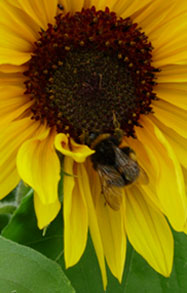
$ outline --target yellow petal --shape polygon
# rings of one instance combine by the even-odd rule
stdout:
[[[158,97],[163,100],[167,102],[184,110],[187,110],[187,105],[186,101],[187,93],[187,83],[174,83],[170,82],[172,83],[161,83],[156,86],[155,89],[156,92]]]
[[[84,0],[84,9],[87,9],[93,6],[94,4],[91,3],[95,0]],[[61,2],[61,1],[60,0],[60,2]]]
[[[14,189],[18,183],[20,179],[20,177],[17,172],[16,163],[16,155],[20,146],[21,146],[23,142],[33,136],[41,125],[37,122],[33,122],[30,118],[20,120],[16,121],[4,126],[0,132],[0,187],[1,185],[0,194],[0,199],[7,195],[10,191]]]
[[[149,204],[159,209],[160,210],[162,210],[158,196],[157,197],[155,182],[159,173],[159,165],[157,159],[153,157],[151,161],[147,152],[147,149],[145,148],[145,144],[140,142],[138,139],[134,139],[129,137],[130,138],[125,138],[125,145],[127,145],[131,147],[135,152],[137,157],[137,161],[140,166],[146,173],[148,177],[148,183],[146,184],[141,184],[141,181],[137,180],[136,183],[143,189],[146,194],[148,198],[147,201],[151,200],[150,201]]]
[[[71,139],[66,135],[62,133],[60,133],[56,135],[55,141],[55,145],[56,149],[62,153],[64,155],[72,158],[77,162],[81,163],[85,161],[88,156],[92,155],[95,151],[91,150],[88,146],[84,145],[78,144],[72,139]]]
[[[6,164],[1,164],[0,162],[0,173],[1,171],[0,180],[0,184],[1,188],[0,193],[0,199],[4,198],[9,193],[17,186],[20,180],[20,177],[18,173],[16,168],[16,164],[14,159],[11,155],[10,158],[7,159]]]
[[[11,97],[8,99],[6,99],[6,97],[2,95],[2,96],[0,99],[0,114],[1,118],[0,123],[0,127],[1,127],[7,123],[19,118],[26,110],[30,109],[30,108],[33,103],[28,97],[24,96],[15,97]]]
[[[125,212],[122,206],[119,211],[112,210],[110,206],[106,204],[103,194],[100,194],[99,200],[97,202],[96,208],[98,221],[101,235],[104,249],[105,256],[109,267],[113,275],[121,282],[124,267],[126,252],[126,237],[124,231],[124,214]]]
[[[64,179],[63,183],[64,189],[63,209],[64,223],[64,253],[65,263],[67,268],[77,263],[82,255],[85,249],[87,241],[88,225],[88,218],[87,205],[85,199],[86,193],[85,195],[82,187],[80,178],[77,177],[77,171],[75,168],[73,169],[74,162],[72,158],[65,157],[64,164],[64,171],[68,174],[73,174],[69,176],[64,174]]]
[[[186,191],[187,191],[187,168],[186,167],[182,167],[183,174],[184,178]]]
[[[55,19],[54,19],[56,15],[57,9],[58,0],[41,0],[41,3],[38,4],[38,2],[37,0],[33,1],[31,0],[30,1],[30,2],[32,1],[32,6],[34,1],[35,3],[36,1],[37,7],[39,4],[40,11],[38,12],[40,13],[42,9],[44,14],[44,21],[46,21],[46,24],[51,23],[53,24],[55,21]],[[22,0],[22,2],[26,2],[23,0]],[[40,17],[40,14],[37,15]]]
[[[157,80],[158,83],[168,83],[187,82],[187,65],[169,65],[162,67],[162,68],[161,72],[159,72]]]
[[[137,185],[137,187],[142,194],[144,194],[144,196],[148,205],[155,210],[160,212],[164,213],[164,210],[159,200],[157,195],[157,191],[154,185],[153,186],[153,182],[148,183],[150,184],[144,185]]]
[[[186,37],[187,25],[187,13],[185,12],[172,18],[170,21],[167,21],[150,35],[149,34],[149,38],[152,43],[154,48],[153,55],[153,66],[159,67],[170,64],[174,64],[183,61],[187,62],[187,57],[186,53],[187,47]]]
[[[30,18],[33,19],[38,26],[38,32],[40,28],[46,29],[48,23],[54,23],[54,18],[56,14],[57,8],[57,0],[43,0],[39,1],[35,0],[18,0],[16,1],[12,0],[8,0],[8,2],[12,4],[11,5],[19,8],[29,15]]]
[[[54,202],[50,204],[43,204],[40,200],[39,196],[35,193],[34,194],[34,206],[37,219],[37,222],[39,229],[42,229],[51,223],[56,217],[59,211],[61,206],[59,201],[58,199]]]
[[[0,47],[0,64],[6,64],[21,65],[25,63],[30,60],[31,56],[31,53],[29,52],[25,52],[17,51],[11,48],[12,49]]]
[[[24,86],[24,84],[25,78],[24,78],[22,73],[21,72],[7,73],[0,72],[0,86],[1,88],[4,87],[16,86],[17,88],[17,86],[23,88]]]
[[[170,275],[172,267],[173,259],[173,239],[172,234],[166,220],[162,214],[149,206],[146,202],[143,196],[139,190],[135,187],[133,187],[130,193],[127,189],[126,204],[126,229],[129,240],[137,252],[141,254],[152,267],[158,272],[163,275],[167,277]]]
[[[99,199],[101,194],[101,182],[99,177],[98,172],[93,169],[93,165],[90,159],[88,159],[87,161],[86,159],[85,166],[87,171],[88,177],[90,180],[90,186],[92,197],[94,204],[95,207]]]
[[[133,18],[135,22],[137,22],[140,27],[142,27],[144,32],[148,35],[150,35],[152,31],[153,32],[163,24],[168,15],[172,10],[176,1],[174,0],[166,1],[159,0],[155,1],[150,1],[149,5],[145,6],[140,12],[136,12],[132,17]]]
[[[39,35],[38,32],[39,29],[30,17],[22,10],[12,6],[5,0],[1,0],[0,5],[0,24],[3,26],[5,30],[7,29],[13,32],[16,36],[20,36],[23,39],[27,40],[30,44],[34,43],[37,39]]]
[[[16,35],[16,34],[6,27],[2,26],[0,26],[0,36],[1,34],[0,43],[0,47],[6,49],[6,48],[17,51],[18,52],[29,52],[31,53],[33,48],[31,43],[30,43],[23,38]]]
[[[78,164],[78,170],[77,174],[82,182],[81,183],[82,188],[85,195],[86,203],[87,201],[88,214],[88,218],[89,228],[91,236],[98,260],[101,271],[104,289],[105,290],[106,288],[107,280],[105,264],[103,246],[99,228],[96,212],[92,197],[90,190],[89,180],[88,177],[84,164]]]
[[[27,141],[22,145],[18,153],[17,158],[17,163],[18,171],[22,179],[34,189],[37,193],[40,199],[43,204],[49,204],[53,203],[57,200],[58,194],[58,184],[60,177],[60,163],[58,157],[56,153],[53,145],[54,141],[55,132],[51,131],[49,134],[49,129],[47,129],[43,136],[37,137]]]
[[[186,194],[187,192],[187,167],[185,167],[184,169],[183,167],[183,173],[185,182]],[[186,233],[187,235],[187,220],[186,221],[186,222],[184,226],[184,233]],[[186,218],[187,219],[187,216]]]
[[[0,65],[0,72],[6,73],[23,72],[27,70],[27,67],[25,66],[18,66],[7,64],[3,65]]]
[[[157,194],[165,214],[166,214],[172,226],[178,231],[182,231],[184,224],[186,220],[186,199],[185,194],[184,181],[182,171],[179,163],[174,153],[172,148],[164,136],[158,128],[148,118],[144,117],[141,122],[143,128],[136,128],[136,134],[138,138],[145,146],[148,155],[151,162],[156,159],[158,163],[159,167],[159,173],[156,178],[155,183]],[[151,170],[151,163],[150,168]]]
[[[187,221],[184,228],[184,233],[187,234]]]
[[[166,137],[168,141],[172,147],[180,163],[186,168],[187,168],[187,139],[184,138],[177,134],[173,129],[169,128],[156,119],[154,117],[154,121],[152,117],[152,119],[155,123],[162,131]]]
[[[69,1],[68,0],[64,1],[59,1],[62,5],[63,6],[66,13],[69,12],[74,13],[78,11],[81,11],[84,6],[84,4],[85,0],[78,0],[80,1],[73,0]]]
[[[112,1],[112,3],[115,1],[107,0],[109,1],[105,0],[94,0],[90,1],[92,2],[90,6],[93,6],[94,5],[98,11],[100,9],[102,10],[106,8],[106,6],[110,8],[111,4]]]
[[[19,96],[23,96],[25,90],[23,85],[22,87],[16,86],[6,86],[2,85],[1,87],[0,85],[0,93],[1,91],[0,100],[0,104],[4,104],[5,102],[7,103],[11,103],[11,99],[15,99],[14,98]]]
[[[151,1],[152,0],[145,0],[141,1],[137,0],[131,1],[133,0],[127,0],[123,1],[110,1],[114,4],[112,6],[112,10],[116,11],[116,13],[120,16],[124,18],[129,17],[136,13],[137,13],[145,8]]]
[[[185,126],[187,123],[187,118],[186,111],[171,104],[162,100],[158,100],[160,101],[154,102],[152,104],[153,106],[154,116],[159,120],[165,125],[170,128],[174,130],[180,135],[185,138],[187,138],[187,130]]]

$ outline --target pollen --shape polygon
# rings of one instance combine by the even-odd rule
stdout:
[[[147,114],[152,111],[151,102],[157,98],[153,90],[156,83],[156,74],[160,70],[152,66],[152,46],[147,37],[130,18],[118,18],[116,14],[107,8],[103,11],[92,8],[83,10],[72,15],[61,13],[55,17],[55,25],[49,24],[46,31],[41,30],[39,39],[36,43],[31,59],[28,63],[28,70],[23,74],[27,77],[25,94],[30,96],[34,101],[31,109],[32,113],[32,119],[46,121],[49,127],[55,127],[58,132],[67,133],[79,143],[82,136],[97,132],[98,134],[107,133],[112,134],[116,132],[114,118],[125,135],[134,137],[134,127],[140,125],[139,120],[141,115]]]

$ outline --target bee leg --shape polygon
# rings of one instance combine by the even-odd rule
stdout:
[[[101,176],[99,176],[101,188],[101,194],[104,198],[104,205],[106,208],[107,202],[105,196],[105,191],[104,190],[108,188],[105,186],[103,186],[102,181],[100,177]]]
[[[105,186],[102,185],[101,188],[101,194],[103,195],[104,199],[104,206],[106,207],[108,204],[106,197],[106,191],[109,185],[109,184]]]

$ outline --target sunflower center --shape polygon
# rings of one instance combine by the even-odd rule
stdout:
[[[151,110],[151,100],[156,99],[153,89],[155,82],[155,74],[158,70],[151,65],[152,47],[147,38],[129,18],[124,19],[118,18],[114,12],[110,12],[108,8],[103,11],[97,11],[93,8],[76,12],[73,16],[60,14],[56,18],[56,22],[54,26],[49,23],[47,31],[40,31],[40,38],[35,44],[35,49],[31,59],[28,64],[28,69],[24,74],[29,78],[25,83],[27,89],[25,94],[29,94],[34,101],[31,109],[33,114],[32,118],[37,120],[46,121],[50,127],[56,126],[58,132],[69,133],[78,143],[83,134],[89,135],[93,133],[107,133],[114,134],[115,130],[114,116],[126,136],[134,136],[134,126],[139,124],[140,114],[148,114]]]

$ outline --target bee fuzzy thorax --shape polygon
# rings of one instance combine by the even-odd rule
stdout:
[[[91,148],[94,149],[98,144],[104,140],[108,139],[110,136],[110,134],[106,133],[107,134],[102,134],[97,136],[93,142],[91,144]]]
[[[94,169],[97,169],[98,164],[105,165],[113,166],[115,163],[115,157],[114,146],[118,146],[119,144],[115,137],[114,137],[109,134],[100,134],[102,135],[98,135],[95,140],[91,143],[91,148],[95,150],[95,152],[91,157]]]

